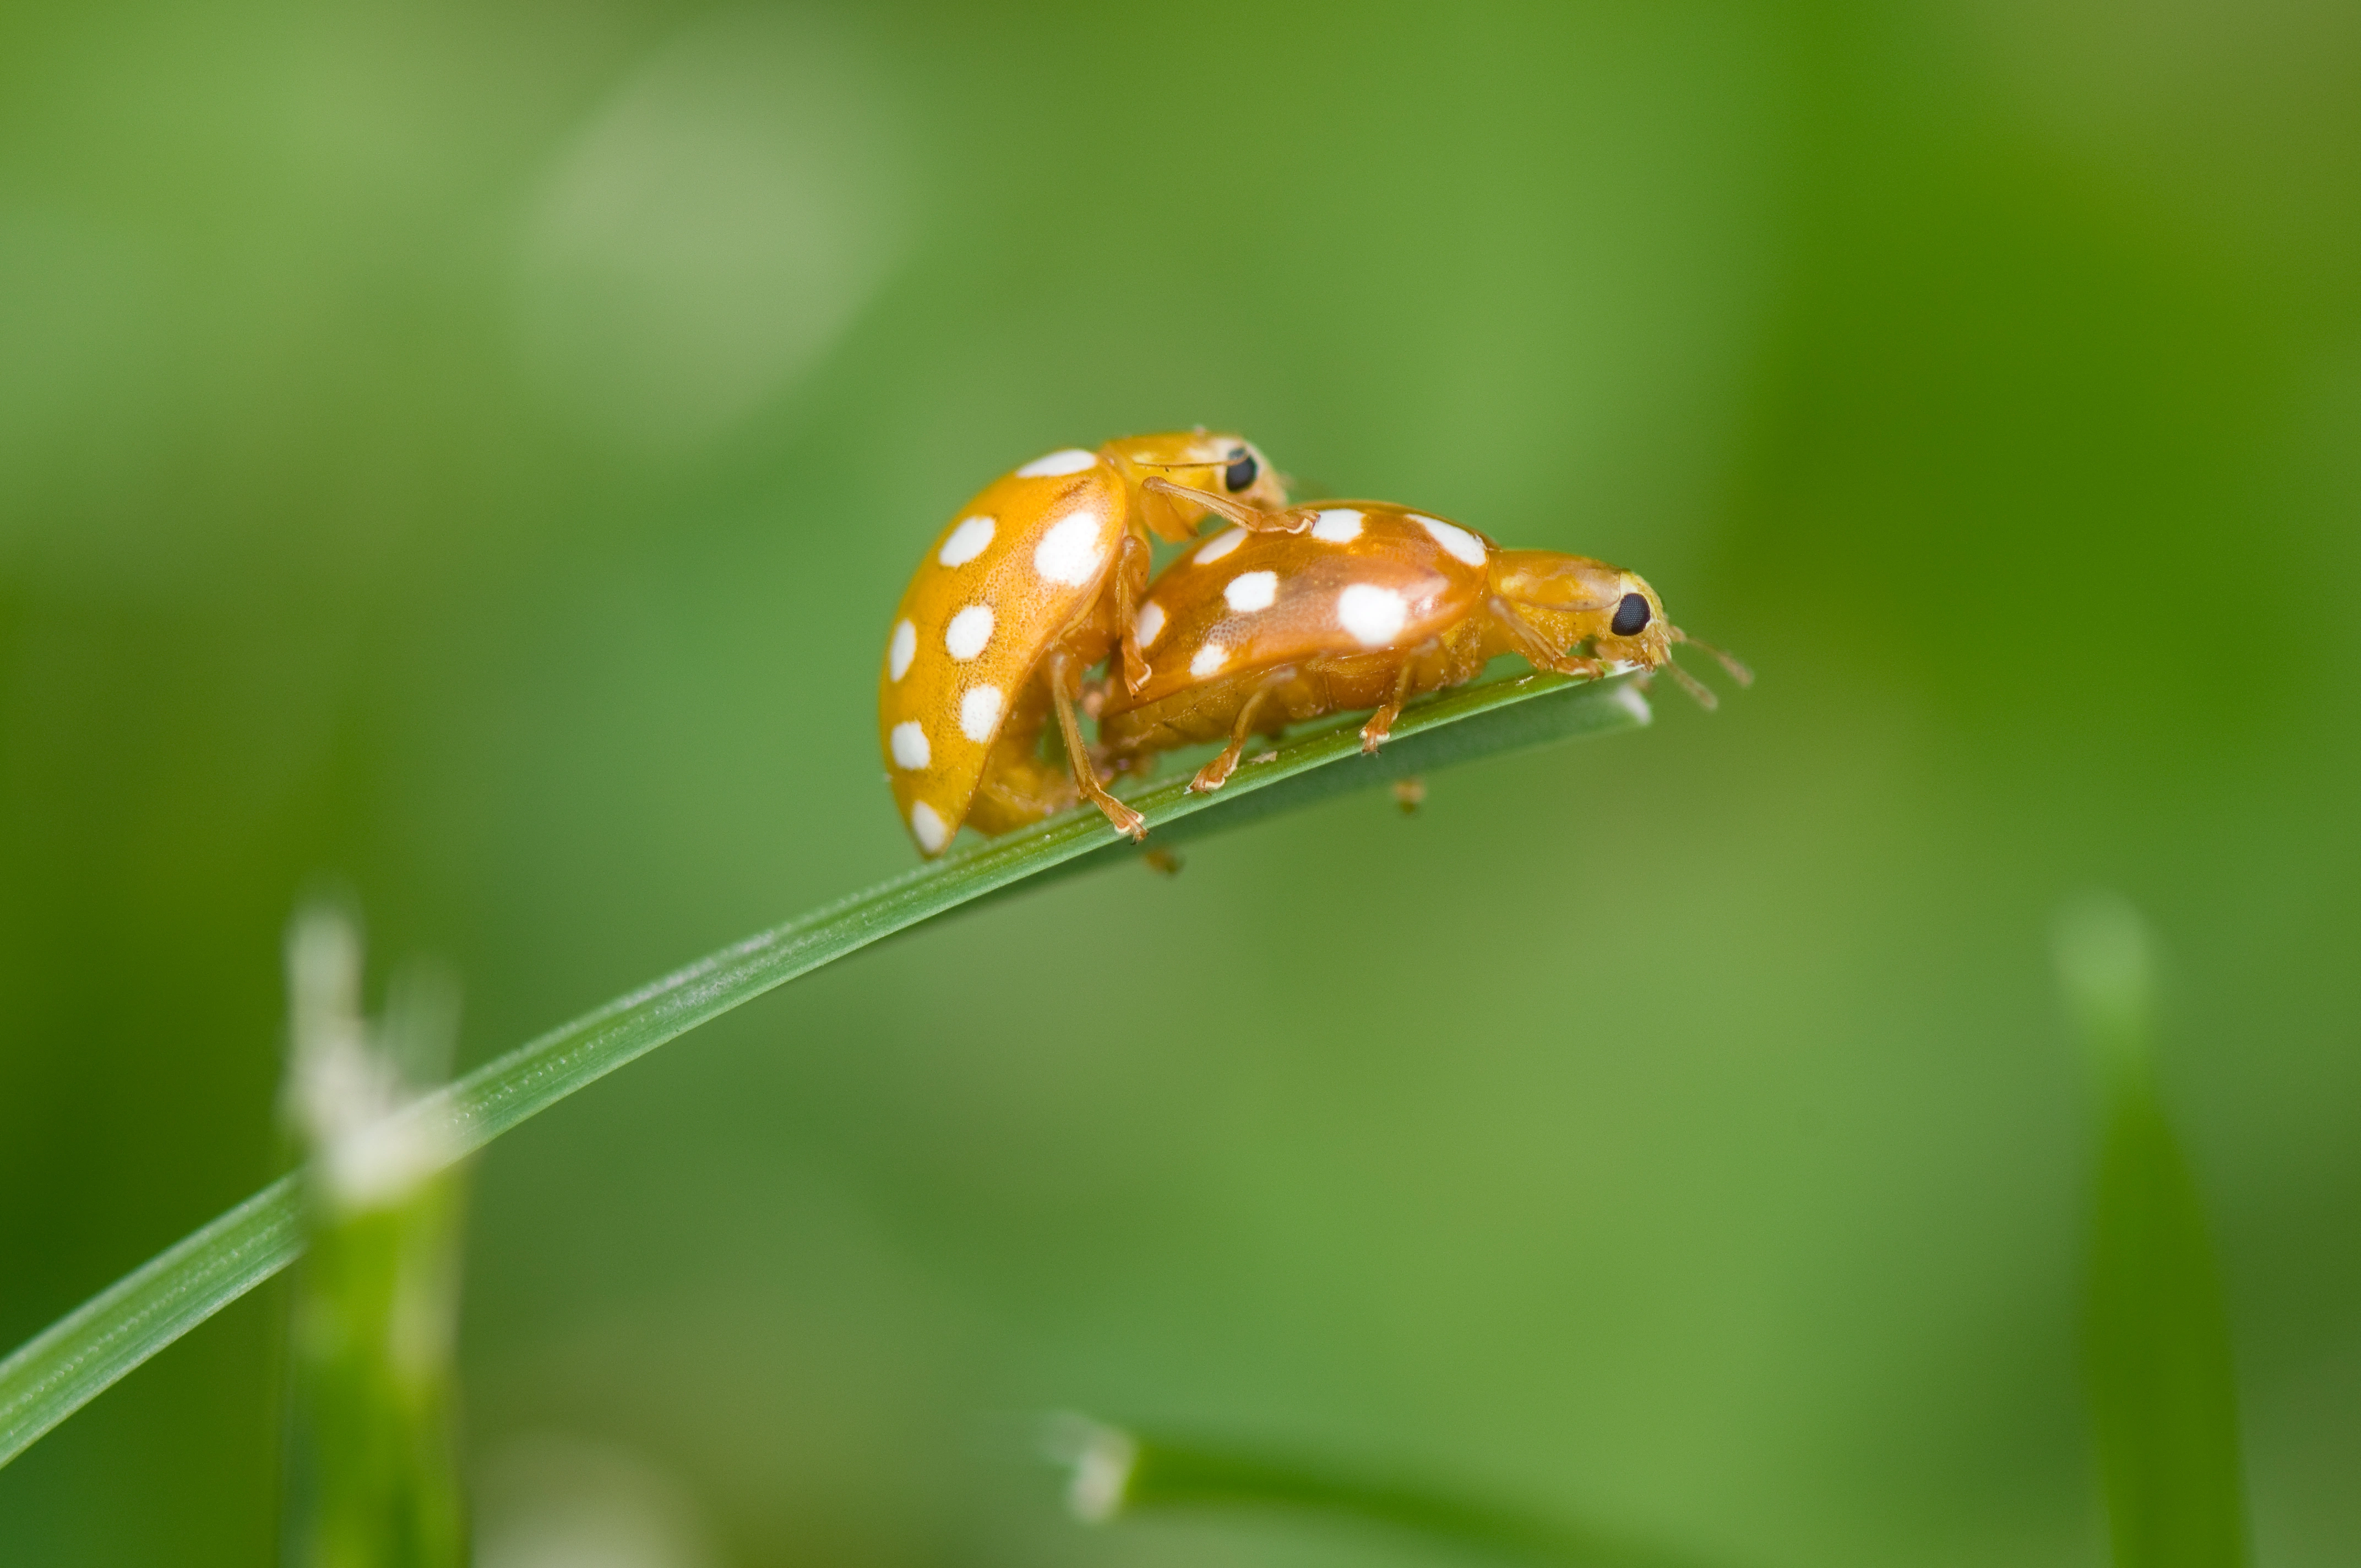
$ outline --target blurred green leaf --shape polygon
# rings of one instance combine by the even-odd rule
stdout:
[[[1060,1418],[1049,1437],[1053,1455],[1072,1466],[1067,1501],[1077,1516],[1094,1524],[1137,1513],[1180,1509],[1276,1510],[1369,1523],[1520,1560],[1591,1568],[1682,1568],[1696,1562],[1400,1475],[1372,1472],[1324,1459],[1112,1426],[1078,1417]]]
[[[2147,1057],[2154,968],[2147,934],[2135,911],[2116,899],[2094,898],[2068,910],[2058,929],[2058,959],[2102,1089],[2102,1135],[2086,1323],[2087,1380],[2118,1568],[2235,1568],[2248,1560],[2233,1364],[2227,1314],[2200,1195],[2157,1088]]]
[[[955,853],[710,955],[492,1061],[403,1113],[431,1124],[428,1134],[455,1160],[642,1054],[784,983],[881,939],[995,894],[1141,852],[1087,806]],[[1531,674],[1455,691],[1408,710],[1381,754],[1362,759],[1355,729],[1347,722],[1287,741],[1268,762],[1247,764],[1216,795],[1191,795],[1181,776],[1128,795],[1154,829],[1150,845],[1177,841],[1399,777],[1566,739],[1615,732],[1648,723],[1651,710],[1634,685]],[[4,1464],[140,1363],[287,1265],[301,1252],[300,1190],[285,1177],[83,1305],[0,1362],[0,1463]]]

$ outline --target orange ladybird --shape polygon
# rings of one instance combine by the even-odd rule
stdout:
[[[1184,541],[1217,500],[1247,528],[1270,527],[1287,502],[1279,478],[1254,445],[1235,435],[1197,431],[1116,439],[1099,448],[1053,451],[1002,477],[961,509],[919,565],[891,624],[879,685],[879,739],[900,817],[924,855],[940,854],[964,821],[991,835],[1010,830],[1071,805],[1079,789],[1120,830],[1140,837],[1143,819],[1108,793],[1086,757],[1074,711],[1083,672],[1105,659],[1123,675],[1108,685],[1127,690],[1151,679],[1136,636],[1134,608],[1148,579],[1148,535]],[[1071,765],[1045,763],[1039,752],[1044,728],[1054,711]]]
[[[1588,677],[1667,666],[1708,703],[1711,696],[1670,662],[1673,643],[1693,641],[1667,621],[1656,592],[1637,575],[1590,558],[1544,551],[1503,550],[1477,532],[1434,515],[1385,503],[1341,500],[1253,519],[1217,500],[1213,509],[1259,526],[1217,533],[1159,574],[1138,609],[1138,639],[1154,672],[1137,690],[1110,685],[1100,717],[1100,741],[1118,767],[1163,751],[1227,736],[1228,747],[1197,773],[1192,789],[1218,790],[1235,769],[1249,738],[1325,714],[1376,708],[1361,730],[1363,750],[1375,751],[1411,697],[1472,680],[1496,654],[1519,653],[1540,670]],[[1716,650],[1741,681],[1752,676]]]

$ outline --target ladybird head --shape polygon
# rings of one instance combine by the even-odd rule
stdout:
[[[1256,446],[1235,433],[1197,430],[1130,437],[1109,443],[1105,449],[1126,470],[1136,495],[1140,482],[1153,477],[1255,507],[1279,510],[1288,504],[1283,480]],[[1180,540],[1191,536],[1207,510],[1173,499],[1169,490],[1142,497],[1144,515],[1150,528],[1166,539]]]
[[[1653,670],[1669,663],[1671,643],[1678,639],[1653,588],[1636,574],[1592,559],[1542,551],[1496,552],[1491,567],[1495,593],[1547,620],[1563,646],[1587,641],[1595,656],[1610,663]]]
[[[1652,670],[1671,661],[1670,644],[1679,634],[1666,619],[1662,604],[1653,587],[1635,574],[1621,572],[1613,608],[1605,613],[1603,628],[1595,635],[1597,655],[1609,661]]]
[[[1655,591],[1638,575],[1587,558],[1535,551],[1496,553],[1490,567],[1493,591],[1546,623],[1565,648],[1587,642],[1591,654],[1614,668],[1665,669],[1699,705],[1710,709],[1717,705],[1711,691],[1672,659],[1674,644],[1689,644],[1713,656],[1741,687],[1752,685],[1752,673],[1732,655],[1682,630],[1668,620]]]

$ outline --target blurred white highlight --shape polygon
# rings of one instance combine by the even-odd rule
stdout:
[[[1609,699],[1626,710],[1637,722],[1645,725],[1653,722],[1653,710],[1644,694],[1634,685],[1626,684],[1613,689]]]
[[[1127,1431],[1070,1411],[1051,1417],[1043,1431],[1043,1449],[1049,1458],[1071,1468],[1066,1497],[1068,1508],[1075,1517],[1088,1523],[1105,1523],[1121,1513],[1137,1460],[1137,1442]]]
[[[2112,892],[2092,891],[2074,896],[2060,906],[2052,926],[2052,955],[2063,988],[2099,1068],[2110,1072],[2139,1069],[2153,1012],[2157,969],[2154,939],[2145,920],[2128,900]]]
[[[747,10],[706,20],[652,56],[599,106],[555,159],[527,214],[521,252],[518,329],[527,367],[547,399],[598,439],[618,440],[652,456],[679,454],[719,438],[810,370],[872,296],[904,246],[909,203],[900,120],[883,84],[850,43],[809,19]]]
[[[390,992],[386,1016],[373,1027],[361,1015],[362,943],[355,921],[334,905],[313,905],[301,911],[289,930],[286,950],[291,1016],[287,1111],[312,1156],[324,1195],[339,1211],[351,1213],[389,1207],[411,1196],[423,1180],[451,1163],[457,1153],[444,1124],[419,1110],[420,1085],[439,1080],[446,1069],[456,1022],[456,987],[434,970],[410,970]]]
[[[479,1475],[476,1568],[714,1568],[719,1561],[696,1503],[684,1489],[643,1459],[617,1447],[568,1436],[537,1435],[510,1442],[498,1451]]]

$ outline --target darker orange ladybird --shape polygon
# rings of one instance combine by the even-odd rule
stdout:
[[[1191,781],[1197,791],[1219,789],[1235,769],[1249,738],[1325,714],[1375,708],[1361,732],[1364,751],[1378,749],[1408,699],[1474,679],[1497,654],[1519,653],[1540,670],[1590,677],[1669,666],[1704,701],[1710,696],[1670,662],[1673,643],[1694,641],[1667,621],[1656,592],[1639,576],[1589,558],[1544,551],[1502,550],[1478,532],[1434,515],[1385,503],[1338,500],[1265,517],[1215,499],[1212,509],[1257,527],[1219,532],[1159,574],[1138,609],[1138,639],[1154,674],[1135,690],[1111,684],[1100,717],[1100,741],[1118,767],[1162,751],[1226,737],[1229,745]],[[1746,681],[1741,665],[1710,649]]]
[[[1088,797],[1118,830],[1141,836],[1143,819],[1107,792],[1087,760],[1074,710],[1085,670],[1109,660],[1111,688],[1129,689],[1151,679],[1135,634],[1136,607],[1148,579],[1148,535],[1185,541],[1213,503],[1224,505],[1248,528],[1275,526],[1287,501],[1279,477],[1252,444],[1236,436],[1201,431],[1122,438],[1098,448],[1054,451],[1003,477],[961,508],[920,564],[892,621],[879,686],[880,742],[901,817],[924,855],[940,854],[964,821],[990,835],[1011,830]],[[1073,768],[1045,763],[1038,753],[1044,727],[1054,711]]]

